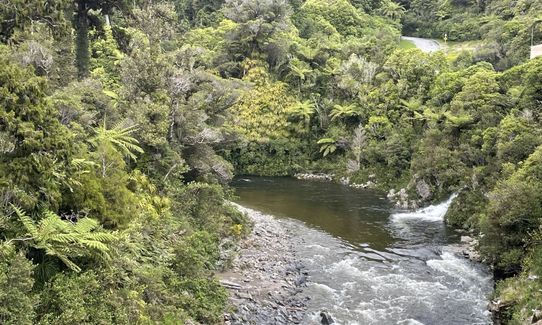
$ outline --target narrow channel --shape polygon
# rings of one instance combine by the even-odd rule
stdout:
[[[302,181],[290,178],[242,177],[233,182],[238,197],[236,201],[250,212],[254,210],[292,221],[283,223],[285,227],[289,227],[302,241],[297,254],[309,273],[309,282],[303,293],[311,297],[304,324],[319,324],[319,313],[324,310],[330,313],[338,324],[421,324],[430,325],[491,324],[490,315],[487,311],[488,296],[491,292],[493,284],[490,274],[483,266],[470,261],[456,253],[452,247],[458,243],[459,235],[444,224],[443,217],[453,197],[442,203],[412,212],[397,211],[390,204],[383,193],[371,190],[350,188],[339,184],[311,181]]]

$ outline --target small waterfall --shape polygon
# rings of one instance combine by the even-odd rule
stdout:
[[[266,213],[290,217],[298,220],[279,218],[275,219],[302,243],[295,247],[296,254],[308,273],[307,287],[302,292],[312,298],[307,303],[307,313],[302,324],[319,324],[320,312],[325,309],[334,319],[337,324],[350,325],[416,325],[425,324],[454,325],[491,324],[491,318],[487,311],[487,295],[492,291],[492,278],[485,268],[464,258],[449,246],[453,239],[443,221],[448,208],[455,198],[455,194],[443,202],[413,211],[393,212],[389,214],[389,207],[369,192],[352,191],[329,184],[294,182],[287,179],[274,179],[273,183],[253,178],[254,182],[241,181],[239,187],[245,190],[244,199],[256,209],[264,208]]]
[[[457,195],[453,194],[449,199],[441,203],[425,207],[414,211],[402,212],[397,212],[392,214],[389,219],[390,223],[390,229],[396,237],[406,240],[412,244],[432,242],[438,241],[445,236],[444,217],[450,205]]]
[[[444,216],[453,200],[457,197],[457,194],[453,194],[448,200],[439,204],[435,205],[431,205],[427,207],[419,209],[415,211],[411,212],[404,212],[396,213],[392,214],[391,219],[392,222],[399,222],[409,220],[419,220],[423,221],[436,222],[443,221]]]

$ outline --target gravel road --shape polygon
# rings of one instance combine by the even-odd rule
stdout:
[[[402,39],[407,40],[413,42],[416,46],[418,48],[424,52],[435,52],[441,49],[441,47],[439,43],[435,40],[415,37],[402,36]]]

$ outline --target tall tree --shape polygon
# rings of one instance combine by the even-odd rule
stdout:
[[[104,15],[106,23],[109,23],[109,15],[114,8],[121,9],[126,9],[128,6],[128,2],[123,0],[75,0],[74,7],[75,5],[74,25],[76,32],[76,62],[78,70],[78,74],[80,79],[88,78],[89,72],[90,59],[89,42],[89,10],[100,10],[103,15]]]

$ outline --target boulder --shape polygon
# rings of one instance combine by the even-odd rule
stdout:
[[[429,185],[422,179],[423,180],[418,180],[416,183],[416,190],[418,195],[424,200],[428,199],[431,195],[431,189]]]
[[[320,314],[321,320],[321,324],[323,325],[327,325],[335,323],[333,319],[330,314],[325,311],[322,311]]]

